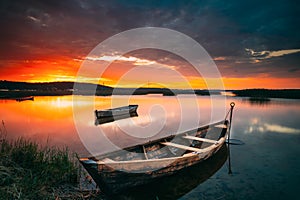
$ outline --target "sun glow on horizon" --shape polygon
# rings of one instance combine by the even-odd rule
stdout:
[[[74,60],[59,59],[55,60],[39,60],[11,62],[6,63],[11,70],[2,71],[0,67],[0,80],[17,81],[34,83],[51,82],[81,82],[99,84],[112,87],[129,88],[135,88],[140,86],[157,88],[162,87],[174,89],[235,89],[256,88],[279,89],[296,89],[300,88],[299,78],[283,78],[263,76],[259,77],[222,77],[221,80],[225,87],[213,84],[221,81],[220,80],[209,78],[204,79],[199,76],[199,77],[188,74],[183,74],[179,71],[180,67],[164,64],[160,64],[155,61],[129,56],[121,56],[117,62],[113,62],[109,68],[100,77],[92,76],[94,77],[85,76],[77,77],[77,73],[83,60],[72,59]],[[88,60],[99,62],[108,62],[117,58],[113,57],[109,57],[92,58]],[[123,75],[133,69],[143,69],[135,72],[130,76],[127,77]],[[182,74],[183,79],[174,78],[171,72]],[[207,88],[209,84],[212,88]]]
[[[87,77],[79,79],[80,81],[74,76],[68,76],[70,77],[55,75],[57,76],[46,76],[40,79],[32,79],[18,80],[12,79],[8,81],[19,81],[33,83],[59,82],[77,82],[97,84],[113,87],[126,88],[136,88],[140,87],[157,88],[183,89],[223,89],[219,87],[208,88],[206,83],[204,79],[197,79],[199,80],[192,79],[188,81],[188,86],[186,82],[172,82],[168,83],[152,82],[144,83],[146,82],[127,81],[123,81],[122,84],[118,83],[118,80],[116,80],[105,78],[101,78],[97,80],[90,79]],[[300,84],[298,83],[298,79],[294,78],[257,78],[249,77],[247,78],[222,78],[225,90],[236,89],[266,88],[267,89],[300,89]]]

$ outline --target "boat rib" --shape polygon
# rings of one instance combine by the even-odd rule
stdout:
[[[148,160],[148,158],[146,150],[144,146],[145,145],[142,145],[143,149],[144,157],[145,155],[146,160]]]
[[[183,136],[183,138],[187,139],[200,141],[214,144],[218,144],[218,141],[217,140],[213,140],[209,139],[196,137],[192,136]]]
[[[160,143],[166,146],[170,146],[182,149],[191,151],[199,153],[201,153],[206,152],[202,150],[204,149],[201,149],[193,147],[183,145],[170,142],[162,142]]]

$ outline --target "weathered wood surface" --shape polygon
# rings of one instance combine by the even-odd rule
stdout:
[[[199,153],[203,153],[204,151],[201,149],[188,146],[183,145],[170,142],[161,142],[161,144],[168,146],[170,146],[186,150]]]
[[[196,137],[192,136],[183,136],[183,138],[190,139],[191,140],[195,140],[205,142],[215,144],[219,143],[218,142],[217,140],[213,140],[209,139]]]
[[[138,145],[102,155],[97,158],[91,158],[81,159],[80,161],[100,187],[100,189],[113,193],[147,183],[157,178],[174,174],[181,170],[189,167],[207,159],[216,153],[225,142],[227,126],[223,126],[222,130],[213,126],[226,124],[229,122],[223,121],[213,124],[188,131],[177,135],[173,135],[153,141],[151,141]],[[218,140],[204,138],[208,135],[212,135],[218,139]]]
[[[99,119],[103,117],[109,117],[121,115],[124,115],[136,112],[138,105],[130,105],[126,106],[115,108],[104,110],[95,110],[95,115],[97,119]]]

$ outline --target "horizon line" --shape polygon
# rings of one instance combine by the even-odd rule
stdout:
[[[68,81],[54,81],[36,82],[17,81],[7,80],[0,80],[0,82],[10,82],[19,83],[38,84],[57,83],[75,83],[90,84],[97,85],[114,88],[115,90],[116,88],[125,89],[141,88],[148,89],[168,89],[173,90],[171,89],[178,90],[221,90],[225,91],[230,90],[255,90],[253,89],[262,90],[262,89],[269,90],[300,90],[300,88],[259,88],[255,87],[251,88],[235,89],[225,89],[227,88],[221,89],[217,89],[199,88],[177,88],[159,87],[135,87],[117,86],[119,87],[107,85],[103,84],[86,82]]]

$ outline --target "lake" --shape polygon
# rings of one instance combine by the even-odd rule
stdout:
[[[233,174],[228,175],[228,161],[219,164],[220,168],[205,181],[198,185],[194,185],[186,190],[184,194],[167,195],[169,199],[175,198],[184,199],[292,199],[296,198],[298,188],[300,184],[300,147],[300,100],[274,99],[264,102],[251,102],[245,98],[216,96],[210,97],[206,96],[180,95],[176,96],[144,95],[140,96],[124,96],[102,97],[74,96],[35,97],[34,101],[27,101],[19,102],[12,100],[0,100],[0,120],[4,121],[8,139],[14,139],[20,137],[29,138],[43,145],[57,146],[61,147],[66,146],[83,156],[99,154],[142,142],[194,128],[194,127],[223,119],[231,101],[236,103],[233,115],[233,122],[231,138],[243,141],[245,145],[230,145],[230,154]],[[94,109],[105,109],[130,104],[138,104],[138,116],[95,126]],[[161,193],[152,190],[153,198],[165,199]],[[164,184],[168,184],[167,180]]]

